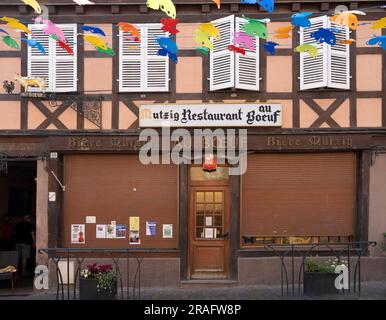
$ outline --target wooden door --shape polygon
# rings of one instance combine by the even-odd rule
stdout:
[[[229,188],[226,186],[213,186],[211,187],[205,186],[190,187],[189,233],[189,271],[191,279],[227,279],[229,267],[229,235],[230,229],[229,225],[230,221],[229,214]]]

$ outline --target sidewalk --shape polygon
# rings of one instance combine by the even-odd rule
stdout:
[[[290,288],[290,295],[281,297],[281,286],[246,286],[230,288],[186,288],[182,289],[170,288],[142,288],[141,295],[141,300],[278,300],[282,299],[289,300],[311,300],[315,299],[330,300],[386,300],[386,281],[376,281],[372,282],[363,282],[360,296],[356,293],[349,293],[332,296],[314,297],[301,297],[296,294],[292,297]],[[56,292],[51,291],[47,292],[34,292],[23,290],[16,290],[14,296],[10,290],[5,291],[1,289],[0,294],[0,300],[56,300]],[[73,292],[71,289],[70,294],[70,299],[73,300]],[[65,291],[64,298],[67,299],[67,292]],[[124,290],[124,295],[126,298],[126,290]],[[132,289],[129,294],[132,295]],[[118,294],[120,299],[120,290]]]

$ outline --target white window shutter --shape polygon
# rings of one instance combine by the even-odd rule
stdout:
[[[300,27],[300,44],[306,44],[304,43],[315,45],[318,49],[318,55],[315,59],[305,52],[300,53],[300,89],[304,90],[308,89],[326,87],[328,83],[328,47],[329,45],[325,43],[320,43],[313,38],[310,37],[310,34],[316,31],[320,28],[328,28],[328,17],[326,16],[310,18],[311,26],[307,28]]]
[[[161,30],[162,24],[148,24],[146,27],[146,36],[144,40],[146,40],[143,57],[144,68],[146,76],[145,82],[146,84],[146,91],[156,92],[169,91],[169,56],[158,56],[157,53],[160,47],[156,40],[157,37],[168,36],[168,34],[166,34]]]
[[[42,54],[37,48],[33,48],[28,45],[28,68],[27,75],[28,77],[43,78],[45,79],[47,92],[51,86],[52,88],[51,80],[52,82],[52,77],[50,77],[50,60],[51,48],[49,38],[43,31],[43,25],[30,25],[28,26],[33,33],[33,38],[30,33],[27,39],[33,39],[41,43],[45,50],[46,54]],[[29,92],[36,92],[40,91],[39,87],[29,88]],[[24,74],[20,76],[25,76]]]
[[[328,87],[342,89],[350,89],[350,45],[346,44],[337,44],[333,46],[328,45]],[[340,29],[340,32],[334,32],[337,40],[345,40],[349,39],[350,35],[350,29],[346,26],[340,25],[333,22],[329,20],[329,27],[334,28]]]
[[[241,89],[257,91],[259,90],[259,37],[253,37],[254,49],[255,50],[251,51],[247,48],[245,48],[246,54],[235,53],[235,60],[236,88]],[[236,28],[235,32],[242,32],[241,28],[246,22],[246,20],[242,18],[236,17]]]
[[[213,21],[214,25],[220,30],[220,38],[213,41],[214,45],[214,49],[210,51],[210,91],[212,91],[234,87],[235,82],[234,78],[235,70],[235,57],[234,53],[228,50],[228,46],[233,44],[232,40],[235,27],[235,19],[234,14],[230,16]]]
[[[156,36],[168,36],[161,29],[161,24],[146,24],[138,25],[135,26],[140,30],[140,43],[133,40],[131,34],[120,31],[119,36],[120,39],[119,44],[120,57],[119,76],[119,88],[120,92],[161,92],[169,90],[169,57],[158,56],[157,53],[160,47],[156,41]]]
[[[58,92],[73,92],[77,91],[77,45],[74,44],[77,43],[77,24],[62,24],[59,26],[62,31],[65,37],[66,41],[72,49],[75,55],[71,55],[65,50],[58,45],[55,40],[51,39],[50,40],[53,44],[53,66],[52,70],[53,80],[53,87],[51,91]]]

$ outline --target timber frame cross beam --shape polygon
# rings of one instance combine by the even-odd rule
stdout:
[[[341,105],[348,97],[349,96],[342,96],[344,97],[339,97],[334,100],[329,107],[325,110],[314,101],[314,99],[310,98],[302,98],[302,99],[314,112],[318,114],[319,117],[312,123],[310,127],[313,128],[319,128],[323,123],[327,123],[330,127],[341,127],[331,116]]]
[[[55,111],[51,112],[41,101],[37,100],[31,100],[32,104],[47,118],[35,129],[41,130],[42,129],[47,129],[51,124],[55,125],[58,129],[68,129],[58,118],[63,112],[67,110],[73,102],[71,101],[66,101],[61,104]]]

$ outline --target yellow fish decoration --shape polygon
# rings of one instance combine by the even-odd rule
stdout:
[[[384,17],[372,23],[371,28],[374,29],[379,29],[386,28],[386,17]]]
[[[173,0],[147,0],[147,4],[146,2],[147,7],[148,7],[154,10],[161,10],[167,14],[170,17],[174,19],[176,18],[176,9],[174,3],[171,1]]]
[[[202,23],[198,28],[196,31],[196,35],[195,39],[196,43],[200,45],[202,47],[206,47],[211,50],[214,48],[213,39],[218,39],[220,36],[220,32],[218,28],[212,23]]]
[[[213,42],[210,38],[210,36],[199,29],[197,29],[196,32],[195,42],[201,46],[209,48],[211,50],[213,50],[214,46]]]
[[[98,48],[100,48],[103,50],[107,50],[108,48],[106,44],[103,39],[102,39],[95,35],[86,35],[80,34],[84,36],[84,40],[89,43],[93,45]]]
[[[301,44],[303,45],[299,45],[293,50],[296,52],[307,52],[311,57],[316,58],[318,55],[318,50],[316,46],[309,44]]]
[[[202,23],[199,27],[198,29],[202,32],[216,39],[219,37],[220,33],[219,29],[212,23]]]
[[[30,30],[23,24],[17,19],[8,17],[4,17],[0,19],[0,20],[6,22],[8,26],[14,29],[23,31],[24,32],[28,34],[32,34],[32,31]]]
[[[365,15],[367,14],[361,11],[353,10],[352,11],[348,11],[337,14],[331,17],[330,16],[330,20],[340,25],[344,25],[348,27],[353,30],[356,30],[358,26],[358,19],[356,15]]]
[[[20,0],[24,3],[30,6],[34,9],[35,13],[40,14],[42,13],[42,10],[39,4],[36,0]]]

